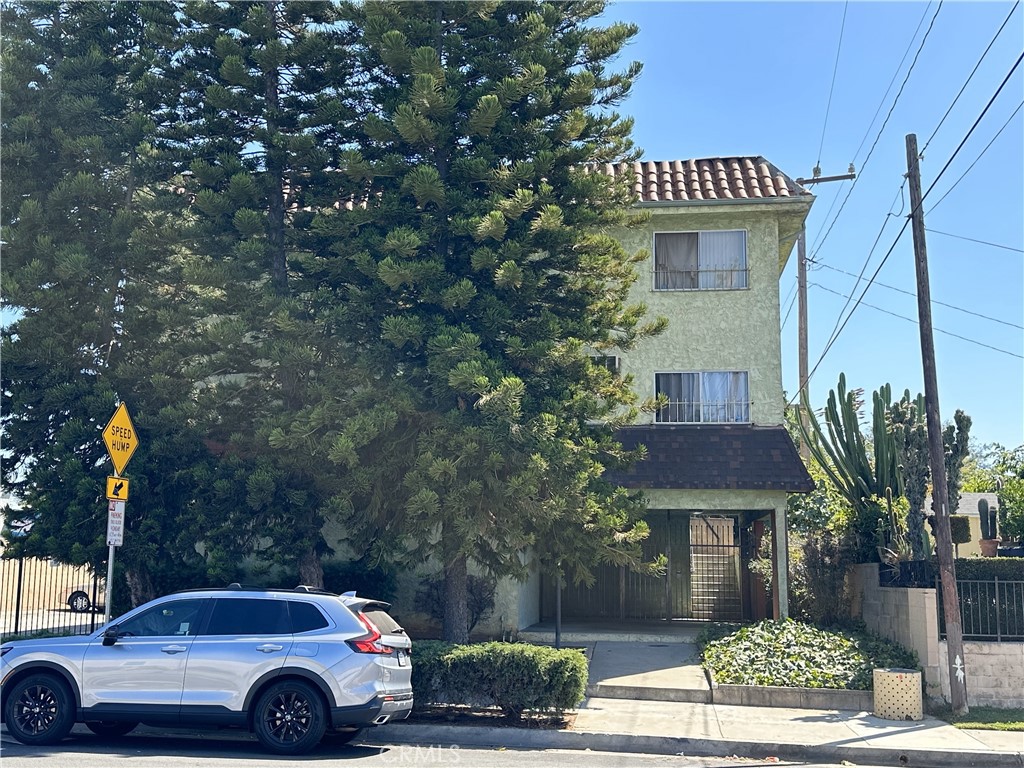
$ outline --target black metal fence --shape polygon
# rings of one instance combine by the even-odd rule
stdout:
[[[963,636],[965,640],[1007,642],[1024,641],[1024,581],[1001,580],[997,577],[990,580],[957,580]],[[937,602],[941,637],[945,637],[946,630],[941,589],[939,585]]]
[[[75,566],[50,560],[26,557],[0,557],[0,633],[3,637],[31,635],[46,632],[65,634],[86,634],[96,629],[102,622],[105,582],[87,566]]]

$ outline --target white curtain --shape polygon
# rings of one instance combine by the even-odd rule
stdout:
[[[749,422],[749,397],[747,372],[707,372],[702,375],[702,420],[708,422]]]
[[[669,401],[668,405],[657,412],[656,421],[671,423],[687,423],[700,421],[700,375],[695,373],[668,373],[656,375],[656,395],[666,395]]]
[[[655,287],[662,290],[679,289],[693,289],[698,287],[697,276],[699,267],[698,256],[698,233],[657,233],[655,237]]]
[[[747,288],[747,270],[745,240],[746,235],[745,231],[701,231],[699,239],[699,261],[700,277],[699,288],[712,290],[742,288]]]

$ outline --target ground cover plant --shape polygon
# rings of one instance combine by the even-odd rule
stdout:
[[[767,620],[721,635],[721,629],[710,628],[698,638],[705,668],[710,670],[718,683],[730,684],[861,690],[871,690],[873,668],[919,668],[915,653],[864,630],[824,629],[791,620],[779,621]]]

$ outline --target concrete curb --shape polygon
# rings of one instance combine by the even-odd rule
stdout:
[[[899,749],[865,746],[783,744],[767,742],[723,740],[576,731],[396,723],[377,727],[364,733],[364,741],[376,745],[407,744],[451,746],[496,747],[519,749],[560,749],[698,756],[721,756],[734,755],[759,759],[772,756],[790,760],[839,762],[845,760],[860,764],[887,765],[927,768],[1024,768],[1024,752],[952,751],[925,749]]]

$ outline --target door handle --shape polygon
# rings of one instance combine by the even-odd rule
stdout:
[[[264,653],[270,653],[279,651],[283,650],[283,646],[279,645],[266,644],[259,646],[255,649]]]
[[[179,645],[169,645],[161,648],[162,652],[173,655],[174,654],[181,653],[187,651],[187,647]]]

